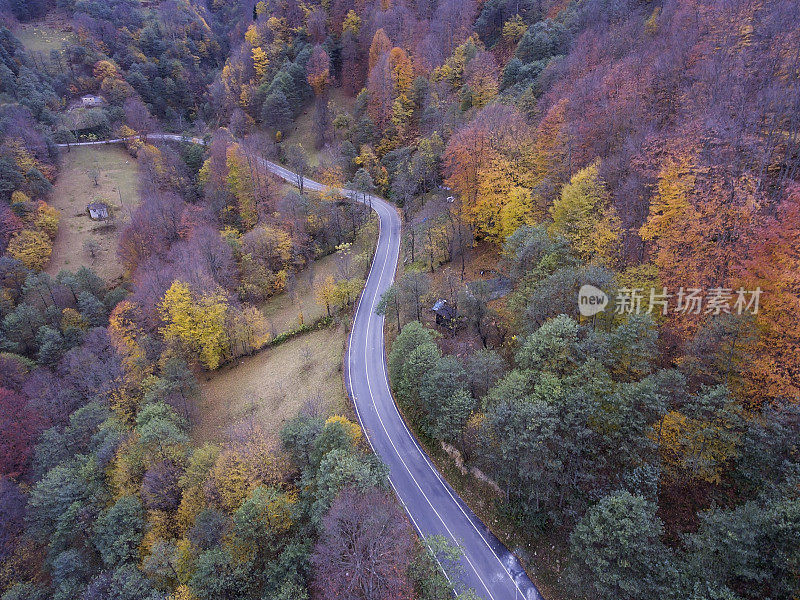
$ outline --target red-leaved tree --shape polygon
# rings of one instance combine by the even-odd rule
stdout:
[[[411,558],[412,539],[408,524],[394,500],[381,490],[371,489],[364,492],[346,489],[338,497],[323,521],[324,531],[312,557],[314,568],[314,588],[319,598],[330,600],[396,600],[409,597],[411,588],[406,576],[406,570]]]
[[[26,474],[36,439],[41,431],[41,422],[36,413],[30,409],[24,396],[8,389],[0,388],[0,474],[13,478],[18,478]]]

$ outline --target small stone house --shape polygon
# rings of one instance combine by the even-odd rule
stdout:
[[[457,315],[455,310],[451,307],[445,299],[438,299],[434,304],[431,310],[434,312],[436,324],[443,327],[451,327],[455,324]]]
[[[93,108],[102,106],[106,103],[102,97],[93,95],[86,95],[81,97],[81,106],[85,108]]]
[[[109,211],[108,207],[105,203],[99,202],[92,202],[87,207],[87,211],[91,219],[97,221],[101,221],[109,219]]]

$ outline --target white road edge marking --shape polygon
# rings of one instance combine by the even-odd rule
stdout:
[[[399,419],[415,447],[429,468],[434,474],[436,478],[470,524],[496,559],[515,587],[524,599],[526,594],[522,592],[513,576],[479,529],[475,524],[472,518],[465,512],[461,502],[453,496],[448,486],[439,473],[432,464],[428,456],[420,447],[416,439],[410,431],[400,413],[396,404],[393,400],[391,403],[398,416]],[[445,527],[450,531],[434,507],[425,493],[421,488],[403,459],[396,447],[375,405],[374,395],[372,401],[381,424],[391,444],[401,461],[428,503],[442,522]],[[374,310],[375,299],[377,298],[377,293],[373,298],[368,318],[367,331],[369,331]],[[365,349],[365,369],[367,372],[367,382],[372,396],[372,393],[368,371],[366,368],[366,346]],[[385,378],[388,388],[388,373],[386,370],[386,361],[382,360]],[[465,555],[476,574],[486,588],[485,583],[466,555]],[[385,271],[385,260],[379,276],[379,285]],[[375,204],[386,208],[380,199]],[[350,353],[348,350],[348,359],[350,364]],[[451,534],[452,539],[457,543],[457,540]],[[380,215],[380,212],[376,209],[373,209]],[[348,374],[349,376],[350,370],[348,365]],[[392,272],[392,280],[395,275]],[[398,255],[399,253],[399,243],[398,245]],[[388,247],[387,249],[387,259],[388,257]],[[390,206],[387,210],[391,210]]]
[[[439,566],[441,571],[452,588],[453,595],[457,597],[457,592],[450,577],[438,557],[434,553],[425,535],[415,520],[413,515],[394,484],[390,475],[387,478],[396,496],[401,503],[406,513],[411,520],[414,527],[422,541],[426,545]],[[352,397],[353,403],[358,419],[368,443],[374,454],[379,456],[372,443],[368,430],[362,420],[355,395],[352,386],[351,368],[352,364],[352,356],[351,352],[354,328],[351,328],[348,345],[348,390]],[[363,294],[360,294],[358,299],[353,321],[355,323],[360,307]],[[376,243],[376,251],[382,228],[382,222],[378,214],[379,234]],[[372,273],[372,264],[368,278]]]
[[[371,400],[377,416],[382,427],[386,434],[388,440],[407,472],[416,486],[446,530],[455,544],[459,543],[447,524],[436,509],[417,481],[395,444],[382,418],[375,402],[375,398],[370,381],[369,370],[367,367],[367,341],[372,322],[372,317],[379,287],[385,271],[385,267],[393,244],[389,243],[386,249],[383,265],[378,273],[378,280],[376,289],[376,293],[373,297],[367,319],[367,324],[365,330],[364,357],[365,361],[364,365],[367,385],[369,390]],[[494,596],[465,551],[463,556],[467,561],[481,583],[492,600],[494,600]],[[352,355],[348,348],[348,361],[350,364]],[[351,372],[349,366],[348,368],[348,376]],[[380,211],[377,211],[380,218]],[[353,318],[355,323],[356,317]]]

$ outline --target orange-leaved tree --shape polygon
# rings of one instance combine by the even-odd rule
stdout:
[[[766,219],[754,237],[752,252],[742,271],[742,282],[747,290],[762,290],[757,320],[759,338],[745,371],[745,392],[751,401],[772,400],[787,400],[800,403],[800,296],[798,292],[800,288],[800,186],[794,185],[780,204],[774,216]]]
[[[499,244],[521,224],[533,224],[543,216],[534,201],[531,140],[530,128],[522,115],[512,107],[493,104],[484,109],[470,122],[458,130],[451,138],[445,151],[444,162],[447,183],[460,197],[460,218],[472,228],[477,236]]]

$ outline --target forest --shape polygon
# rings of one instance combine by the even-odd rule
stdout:
[[[376,309],[386,319],[388,377],[403,416],[450,482],[513,551],[547,600],[686,598],[705,600],[796,599],[800,593],[800,30],[800,4],[789,0],[0,0],[0,599],[5,600],[132,600],[479,599],[448,578],[459,569],[460,549],[444,538],[419,539],[353,412],[325,413],[312,401],[275,431],[248,417],[229,424],[223,439],[200,442],[194,433],[204,379],[282,341],[263,314],[263,303],[295,289],[295,279],[319,259],[336,253],[338,271],[314,291],[325,315],[289,334],[349,325],[372,257],[361,242],[376,227],[368,207],[345,201],[341,187],[389,199],[403,219],[401,267]],[[139,186],[114,252],[123,276],[106,281],[89,266],[48,270],[64,215],[54,207],[54,186],[74,144],[122,137]],[[49,32],[59,40],[46,51],[23,42],[26,27]],[[605,309],[588,315],[578,300],[588,285],[605,299]],[[271,175],[264,161],[277,162],[299,175],[293,187]],[[151,134],[180,133],[204,142],[166,143]],[[324,193],[303,188],[303,175],[329,186]]]

